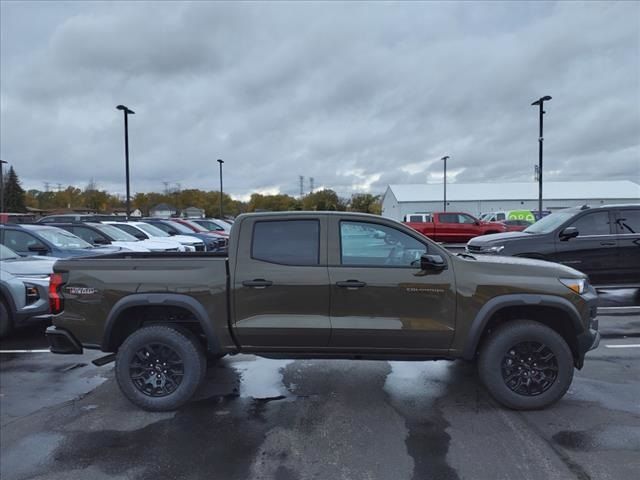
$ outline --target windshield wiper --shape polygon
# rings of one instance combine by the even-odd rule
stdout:
[[[475,260],[477,260],[478,259],[474,256],[468,253],[460,252],[461,253],[457,253],[457,257],[458,256],[465,258],[469,258]]]

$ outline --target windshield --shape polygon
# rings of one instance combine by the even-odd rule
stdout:
[[[544,217],[540,220],[526,228],[523,232],[535,234],[546,233],[551,232],[568,220],[575,216],[575,211],[560,211]]]
[[[103,224],[95,225],[95,229],[96,228],[110,237],[116,241],[130,242],[134,242],[138,241],[138,239],[126,232],[120,229],[110,225]]]
[[[208,230],[201,225],[193,221],[189,220],[184,220],[187,224],[195,229],[195,231],[200,232],[208,232]]]
[[[227,229],[222,225],[220,225],[215,222],[208,220],[197,220],[194,222],[200,225],[201,225],[211,231],[226,231]]]
[[[53,244],[57,247],[63,249],[87,249],[94,248],[92,245],[78,237],[64,230],[55,228],[43,228],[36,231],[42,237]]]
[[[151,236],[158,237],[170,237],[170,235],[162,230],[152,225],[144,223],[140,223],[135,226]]]
[[[182,234],[193,234],[194,232],[193,230],[177,222],[170,222],[171,227],[172,227],[176,230],[177,230]]]
[[[17,254],[12,250],[5,246],[1,244],[0,245],[0,260],[6,260],[20,258],[18,254]]]

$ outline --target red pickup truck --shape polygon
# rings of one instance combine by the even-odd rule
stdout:
[[[420,213],[405,215],[404,223],[424,235],[436,241],[444,242],[465,243],[472,238],[486,234],[506,232],[508,229],[503,223],[497,222],[482,222],[471,215],[466,213],[456,212],[433,212],[429,213]]]

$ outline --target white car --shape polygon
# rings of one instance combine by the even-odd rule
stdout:
[[[171,236],[165,232],[157,228],[143,222],[132,221],[128,222],[105,221],[104,224],[112,225],[141,240],[147,240],[171,246],[163,250],[166,251],[196,251],[199,246],[205,247],[203,242],[193,237],[179,235]]]

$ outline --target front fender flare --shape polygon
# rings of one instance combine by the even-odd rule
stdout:
[[[486,302],[476,315],[468,332],[463,351],[462,358],[466,360],[472,360],[475,356],[480,340],[487,324],[491,317],[502,308],[514,306],[543,306],[557,308],[567,313],[571,320],[577,334],[584,330],[580,314],[574,305],[566,299],[561,297],[550,295],[526,294],[509,294],[495,297]]]
[[[216,353],[222,350],[209,316],[202,304],[190,296],[178,294],[152,293],[147,293],[143,294],[131,294],[119,300],[114,306],[107,317],[105,324],[105,328],[101,348],[104,351],[110,351],[110,343],[114,328],[121,314],[126,310],[132,307],[157,306],[171,306],[183,308],[187,310],[196,318],[203,330],[207,338],[207,350]]]

